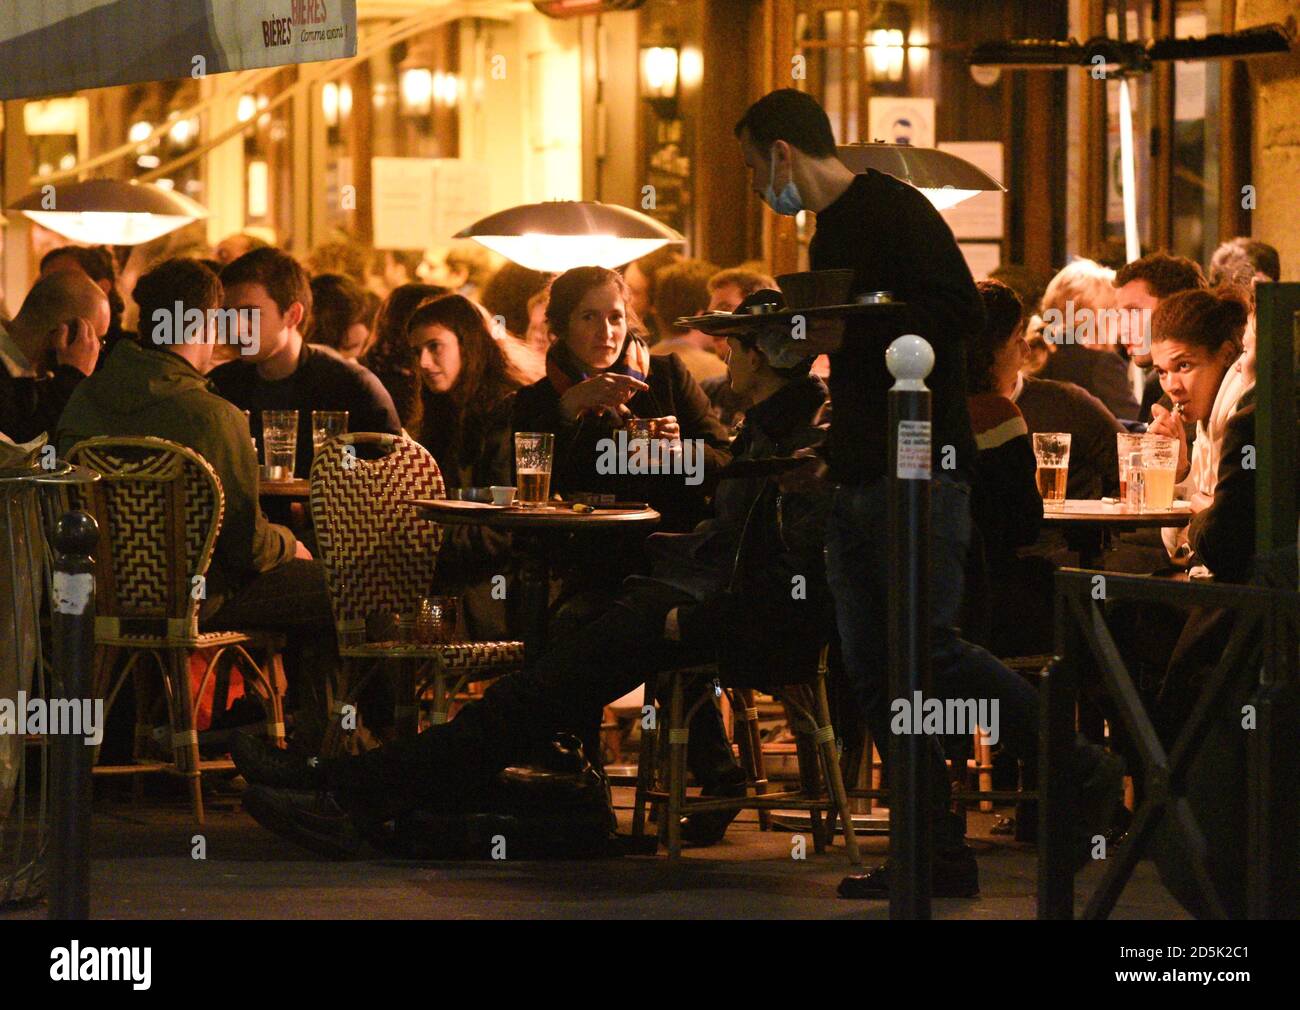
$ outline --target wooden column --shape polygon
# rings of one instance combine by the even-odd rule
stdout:
[[[1077,74],[1080,82],[1080,155],[1079,249],[1073,252],[1086,251],[1101,241],[1105,233],[1106,200],[1106,163],[1107,85],[1105,81],[1094,80],[1087,68],[1067,72]],[[1103,0],[1082,0],[1082,13],[1085,38],[1103,34],[1105,25]]]

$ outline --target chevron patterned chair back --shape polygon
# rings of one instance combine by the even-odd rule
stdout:
[[[224,511],[224,494],[217,474],[201,455],[182,445],[159,438],[105,436],[82,441],[69,452],[69,461],[97,471],[102,479],[88,486],[86,505],[100,522],[100,558],[112,559],[112,565],[98,565],[96,593],[97,625],[146,620],[164,622],[169,637],[197,637],[198,611],[202,595],[194,590],[209,567]]]
[[[311,509],[321,557],[325,566],[341,646],[365,640],[366,619],[415,612],[421,597],[429,593],[443,536],[442,528],[419,517],[414,506],[401,504],[402,499],[445,497],[445,485],[436,461],[426,449],[409,438],[377,433],[348,433],[328,442],[317,456],[311,470]],[[368,449],[380,451],[378,458],[365,458]]]
[[[68,460],[97,472],[101,478],[80,492],[80,504],[94,515],[100,528],[97,548],[94,689],[110,710],[122,686],[133,681],[136,689],[136,744],[133,764],[95,769],[101,773],[172,771],[189,779],[193,811],[199,824],[205,821],[200,779],[203,770],[233,767],[228,760],[204,761],[200,756],[196,709],[209,682],[215,680],[214,694],[225,701],[231,668],[242,671],[244,683],[262,699],[268,736],[280,743],[284,736],[284,718],[278,683],[283,680],[279,637],[265,632],[200,632],[198,620],[206,576],[223,521],[225,501],[220,479],[210,464],[193,449],[161,438],[102,436],[80,442],[69,451]],[[171,736],[172,764],[144,759],[152,733],[146,689],[149,663],[154,665],[165,684],[165,699]],[[197,689],[191,683],[191,659],[201,651],[205,656]],[[259,665],[248,648],[263,650],[266,659]]]

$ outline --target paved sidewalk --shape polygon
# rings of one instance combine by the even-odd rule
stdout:
[[[841,845],[817,856],[808,838],[806,859],[793,859],[791,832],[760,832],[752,812],[733,825],[723,843],[707,850],[687,850],[681,866],[669,867],[663,855],[589,861],[412,863],[389,861],[328,862],[285,844],[255,824],[233,797],[212,798],[205,827],[206,859],[191,858],[196,831],[184,801],[151,797],[138,806],[112,799],[96,803],[92,911],[95,918],[580,918],[591,919],[786,918],[887,918],[887,902],[844,902],[834,891],[848,867]],[[982,898],[935,901],[936,919],[1028,919],[1035,912],[1035,854],[1032,847],[988,836],[992,815],[971,815],[971,839],[980,859]],[[1121,899],[1114,917],[1160,919],[1188,917],[1160,885],[1152,863],[1143,862]],[[1100,878],[1101,867],[1090,867],[1079,879],[1079,907]],[[883,860],[886,838],[863,838],[868,863]],[[0,918],[43,918],[44,904],[0,914]],[[629,804],[631,790],[615,790],[616,804]],[[630,811],[620,811],[621,831],[629,830]]]

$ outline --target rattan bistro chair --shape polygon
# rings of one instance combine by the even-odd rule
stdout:
[[[431,688],[434,725],[446,721],[453,700],[469,684],[520,669],[524,658],[522,641],[487,641],[445,644],[398,641],[390,636],[395,623],[416,613],[421,597],[429,593],[443,536],[442,528],[419,517],[406,499],[445,498],[445,487],[436,461],[421,445],[407,438],[385,434],[350,433],[327,442],[315,459],[311,473],[311,508],[321,559],[325,565],[338,636],[342,669],[322,752],[336,754],[344,744],[345,712],[384,665],[396,666],[396,731],[409,734],[418,730],[418,698]],[[371,630],[381,637],[372,641]]]
[[[229,761],[200,761],[196,719],[198,704],[208,684],[228,654],[263,701],[268,735],[279,743],[284,737],[282,701],[277,687],[284,682],[277,635],[234,631],[202,632],[197,628],[203,578],[209,566],[223,518],[225,496],[216,472],[197,452],[159,437],[105,437],[84,440],[69,451],[68,460],[97,472],[102,478],[83,491],[82,503],[98,521],[93,691],[110,710],[128,676],[133,677],[137,707],[133,765],[95,767],[99,774],[172,771],[189,779],[193,812],[200,825],[204,817],[200,775],[203,770],[234,767]],[[162,676],[174,763],[149,761],[143,752],[153,736],[147,721],[150,699],[144,661],[148,658]],[[200,650],[208,651],[208,666],[197,691],[192,690],[189,659]],[[266,651],[265,666],[254,662],[249,647]]]
[[[714,667],[671,670],[660,674],[654,694],[667,700],[667,719],[661,709],[653,730],[643,730],[632,834],[643,835],[647,802],[659,809],[661,835],[665,838],[670,862],[681,858],[681,815],[695,812],[754,809],[762,813],[775,809],[806,809],[810,812],[815,851],[822,853],[831,840],[830,825],[821,819],[821,811],[839,812],[844,824],[852,824],[831,721],[826,686],[829,650],[823,646],[814,676],[808,682],[763,689],[783,702],[794,717],[795,731],[806,739],[798,749],[800,789],[769,792],[761,763],[761,748],[751,694],[739,685],[725,686],[715,680],[688,708],[684,686],[704,673],[706,682]],[[720,690],[727,690],[737,719],[741,754],[753,796],[699,799],[686,797],[686,756],[691,718],[701,705],[715,703]],[[846,852],[852,865],[862,864],[854,830],[844,832]],[[657,756],[665,729],[668,761],[666,782],[661,784]]]

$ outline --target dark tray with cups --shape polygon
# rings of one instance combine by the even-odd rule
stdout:
[[[676,325],[716,336],[767,326],[790,326],[796,316],[809,320],[854,318],[873,315],[883,321],[900,317],[907,305],[894,300],[891,291],[868,292],[850,301],[853,272],[849,270],[829,270],[786,274],[777,278],[780,291],[771,293],[771,299],[754,301],[752,297],[735,312],[715,312],[677,319]]]

